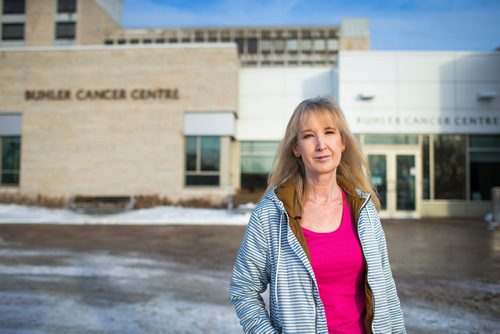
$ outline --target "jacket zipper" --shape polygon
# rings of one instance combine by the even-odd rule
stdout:
[[[373,313],[373,317],[370,326],[372,334],[373,332],[374,334],[373,325],[373,321],[375,314],[375,299],[373,294],[372,289],[368,280],[368,266],[364,251],[363,252],[363,258],[366,265],[367,274],[366,277],[366,283],[372,295]],[[362,209],[365,208],[366,204],[369,202],[371,195],[368,195],[363,204],[360,208],[358,212],[358,221],[361,214]],[[361,238],[359,234],[359,224],[356,225],[356,227],[359,241],[363,250],[363,245],[361,241]],[[371,218],[369,214],[368,215],[371,224]]]
[[[317,301],[313,293],[313,306],[315,318],[315,331],[317,334],[318,330],[318,322],[317,305]],[[289,220],[288,213],[285,211],[287,210],[283,210],[285,215],[286,223],[287,228],[289,225]],[[281,322],[279,319],[278,322],[279,320],[278,333],[281,333],[282,329]],[[279,309],[278,301],[276,295],[276,300],[277,308]],[[276,292],[277,290],[277,285],[275,288]],[[281,227],[281,221],[280,223],[280,229]],[[279,262],[279,258],[278,256],[278,260]]]

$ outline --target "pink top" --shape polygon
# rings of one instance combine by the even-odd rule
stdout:
[[[356,229],[352,221],[348,204],[345,198],[345,193],[341,192],[344,203],[341,224],[335,231],[323,233],[316,232],[302,228],[310,251],[311,263],[319,289],[320,296],[325,308],[327,322],[329,334],[336,333],[364,333],[365,292],[364,292],[365,268],[362,251],[358,238]]]

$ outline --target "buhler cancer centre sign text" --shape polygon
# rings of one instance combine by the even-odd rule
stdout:
[[[133,100],[175,100],[179,99],[179,92],[177,88],[160,88],[150,89],[138,88],[136,89],[83,89],[71,90],[67,89],[47,90],[25,90],[24,95],[25,101],[70,101],[74,100],[81,101],[91,101],[102,100],[106,101]]]

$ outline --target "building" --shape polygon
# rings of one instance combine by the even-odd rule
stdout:
[[[340,26],[279,26],[221,27],[208,27],[165,29],[121,29],[108,36],[105,41],[105,45],[146,44],[208,43],[231,42],[236,43],[242,67],[249,67],[316,66],[314,67],[337,66],[339,50],[369,50],[369,24],[367,19],[344,19]]]
[[[371,172],[378,189],[385,214],[392,217],[449,216],[482,216],[491,210],[491,187],[500,186],[500,103],[498,96],[500,89],[500,53],[456,52],[342,52],[339,70],[339,99],[352,128],[358,135],[368,158]]]
[[[319,95],[330,95],[338,99],[367,155],[372,175],[384,205],[382,215],[387,217],[456,216],[481,216],[490,210],[490,187],[499,186],[500,148],[499,53],[369,52],[369,26],[365,19],[345,19],[339,26],[303,27],[223,27],[129,30],[120,28],[121,0],[1,0],[0,101],[1,193],[70,198],[77,196],[155,195],[176,200],[202,198],[223,203],[237,191],[255,198],[265,186],[277,146],[292,111],[301,100]]]

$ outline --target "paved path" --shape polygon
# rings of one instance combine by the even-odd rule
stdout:
[[[0,333],[241,333],[233,309],[227,302],[227,287],[234,258],[243,234],[243,226],[130,226],[0,225]],[[500,246],[500,230],[487,231],[481,221],[461,220],[407,220],[384,222],[391,260],[408,328],[411,333],[500,333]]]

